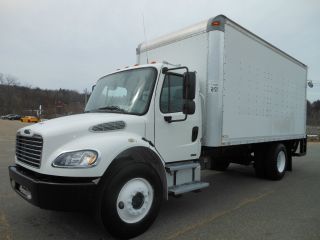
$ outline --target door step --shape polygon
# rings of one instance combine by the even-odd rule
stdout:
[[[176,171],[187,169],[194,169],[201,165],[197,162],[188,162],[186,163],[179,163],[167,164],[166,167],[167,171],[173,172]]]
[[[209,186],[209,183],[206,182],[194,181],[192,182],[191,182],[179,185],[176,185],[169,187],[168,191],[173,194],[176,195],[177,195],[188,192],[199,190],[205,188]]]
[[[200,180],[200,163],[193,161],[186,162],[179,162],[168,164],[165,166],[167,174],[168,190],[168,194],[179,195],[185,193],[199,190],[208,187],[210,183],[202,182]]]

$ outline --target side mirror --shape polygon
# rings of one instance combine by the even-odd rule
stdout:
[[[183,76],[183,81],[184,79],[183,86],[183,99],[192,100],[195,98],[196,82],[196,76],[195,72],[185,72]]]
[[[93,85],[92,87],[92,91],[93,91],[96,85]]]
[[[183,113],[186,115],[191,115],[195,113],[195,102],[192,100],[185,100],[183,107]]]

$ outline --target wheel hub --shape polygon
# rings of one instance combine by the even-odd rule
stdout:
[[[285,169],[286,160],[285,153],[283,151],[281,151],[278,153],[277,160],[277,169],[281,174]]]
[[[145,198],[143,194],[140,192],[138,192],[132,199],[132,207],[135,209],[140,209],[142,206],[144,202],[144,198]]]
[[[119,193],[117,201],[117,211],[119,216],[124,222],[131,223],[135,223],[139,221],[145,217],[149,211],[151,207],[153,199],[153,189],[150,183],[146,179],[140,178],[135,178],[127,182],[122,188]]]

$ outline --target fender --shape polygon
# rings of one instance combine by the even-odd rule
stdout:
[[[119,154],[117,156],[112,162],[104,173],[103,178],[107,177],[112,171],[116,165],[118,165],[121,160],[122,165],[124,161],[130,163],[144,163],[150,165],[158,174],[161,180],[163,189],[163,195],[166,201],[168,199],[167,182],[165,168],[163,163],[159,156],[151,149],[147,147],[141,146],[136,146],[125,150]]]

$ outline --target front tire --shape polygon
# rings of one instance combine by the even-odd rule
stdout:
[[[159,211],[163,196],[161,180],[156,171],[148,165],[143,163],[134,163],[114,169],[116,174],[112,174],[107,178],[105,179],[102,193],[102,197],[99,211],[102,223],[106,230],[113,236],[117,238],[131,238],[139,235],[146,231],[151,225],[157,216]]]

